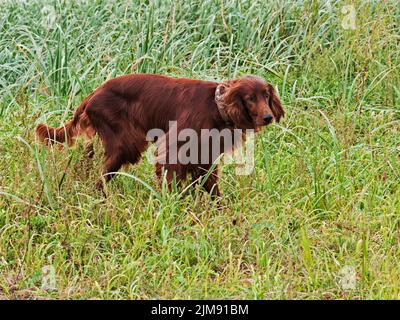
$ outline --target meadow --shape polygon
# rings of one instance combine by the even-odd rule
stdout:
[[[400,293],[400,8],[397,0],[375,1],[319,1],[315,0],[255,1],[224,0],[82,1],[0,1],[0,298],[11,299],[324,299],[399,299]],[[41,121],[57,127],[69,119],[83,98],[107,79],[132,72],[154,73],[210,80],[223,80],[250,74],[262,76],[276,86],[287,113],[282,122],[267,127],[255,138],[255,168],[251,175],[237,176],[232,164],[223,165],[221,170],[222,212],[199,187],[192,192],[170,192],[157,184],[153,166],[145,160],[126,169],[107,186],[107,199],[95,191],[93,186],[100,173],[102,147],[97,140],[94,162],[89,164],[82,152],[82,142],[74,148],[45,148],[35,140],[35,128]]]

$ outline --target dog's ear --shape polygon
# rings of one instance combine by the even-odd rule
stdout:
[[[218,100],[222,100],[229,99],[232,95],[234,92],[235,85],[237,82],[237,80],[226,80],[218,85],[216,93],[216,99]]]
[[[221,83],[217,88],[216,90],[215,97],[216,101],[222,101],[224,99],[227,89],[227,85],[225,83]]]
[[[237,126],[246,128],[252,126],[252,120],[242,96],[240,92],[241,84],[240,80],[231,80],[225,88],[224,102],[226,106],[225,111],[228,116]]]
[[[224,109],[240,107],[242,102],[240,97],[239,92],[238,80],[227,80],[220,84],[217,88],[215,95],[215,100],[220,103],[220,106],[224,108]]]
[[[269,105],[276,121],[277,122],[279,122],[281,118],[285,115],[285,111],[279,98],[273,86],[271,84],[270,86],[270,90]]]

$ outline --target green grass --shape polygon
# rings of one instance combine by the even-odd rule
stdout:
[[[151,298],[324,299],[398,299],[400,290],[400,9],[397,1],[353,1],[356,12],[356,29],[343,29],[341,8],[349,3],[345,1],[173,1],[131,1],[98,1],[58,1],[0,2],[0,298],[73,298],[144,299]],[[283,122],[269,127],[256,137],[255,171],[249,176],[236,176],[232,165],[222,166],[223,211],[219,211],[202,190],[181,194],[170,194],[157,185],[152,165],[145,161],[127,169],[108,186],[109,198],[105,199],[93,190],[101,164],[101,144],[96,144],[97,153],[92,170],[82,154],[83,145],[79,143],[75,149],[44,148],[35,141],[34,128],[41,121],[57,126],[69,119],[82,99],[106,79],[131,72],[163,73],[168,75],[220,80],[248,74],[261,75],[277,86],[287,114]],[[42,267],[54,267],[56,282],[55,290],[42,288]],[[355,287],[346,289],[341,285],[341,268],[355,268]],[[47,18],[49,10],[56,15]]]

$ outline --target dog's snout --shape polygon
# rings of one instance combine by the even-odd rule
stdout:
[[[264,123],[265,122],[270,122],[273,118],[274,117],[270,114],[267,114],[263,116]]]

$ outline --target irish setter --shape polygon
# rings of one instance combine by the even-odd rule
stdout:
[[[72,120],[59,128],[53,128],[40,123],[36,130],[40,141],[46,143],[67,143],[72,145],[77,136],[84,136],[88,142],[89,155],[93,156],[92,138],[98,133],[104,147],[104,159],[103,178],[108,182],[123,164],[136,164],[148,145],[146,135],[149,130],[158,128],[168,133],[170,121],[176,121],[178,131],[188,127],[198,133],[203,129],[231,130],[238,129],[251,129],[258,130],[274,121],[278,122],[284,115],[284,110],[274,88],[263,79],[256,76],[248,76],[235,80],[228,80],[220,83],[182,78],[175,78],[154,74],[129,74],[112,79],[106,82],[85,98],[76,111]],[[218,167],[212,164],[213,159],[197,164],[167,163],[156,163],[156,174],[160,178],[164,169],[169,185],[174,181],[179,182],[190,173],[195,180],[204,177],[203,187],[214,197],[220,195],[218,184]],[[95,187],[102,189],[103,183],[101,178]],[[214,170],[211,174],[207,173],[210,169]]]

